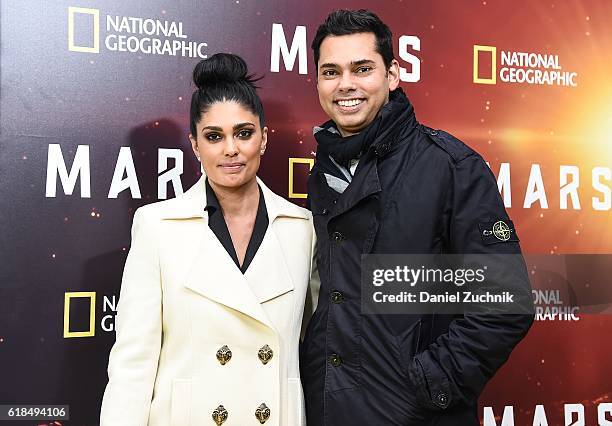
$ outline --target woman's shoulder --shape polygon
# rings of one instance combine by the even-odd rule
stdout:
[[[291,202],[271,190],[265,185],[263,181],[259,180],[259,183],[262,188],[267,204],[268,213],[272,216],[287,217],[300,218],[308,221],[312,221],[312,215],[310,211]]]
[[[137,209],[135,215],[150,220],[177,219],[184,219],[202,217],[204,216],[205,200],[202,188],[200,188],[201,181],[199,181],[185,192],[173,198],[159,201],[144,205]]]
[[[296,215],[312,221],[312,213],[307,209],[299,206],[279,195],[275,194],[278,200],[278,202],[282,204],[284,209],[286,209],[290,211]]]

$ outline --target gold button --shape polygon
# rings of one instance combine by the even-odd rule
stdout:
[[[263,346],[263,347],[259,349],[258,353],[258,357],[263,364],[265,365],[271,360],[273,356],[273,351],[267,344]]]
[[[228,361],[229,362],[232,357],[232,353],[228,346],[224,345],[217,351],[216,356],[221,365],[225,365]]]
[[[215,421],[216,425],[220,426],[221,425],[227,420],[228,416],[228,411],[222,406],[224,405],[220,405],[213,411],[212,416],[213,420]]]
[[[255,417],[259,420],[260,424],[264,424],[269,418],[271,413],[269,408],[267,407],[265,403],[263,403],[256,409],[255,413]]]

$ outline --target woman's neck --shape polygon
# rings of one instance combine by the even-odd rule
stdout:
[[[209,182],[216,195],[225,217],[239,217],[252,214],[253,210],[257,210],[259,198],[259,191],[256,179],[253,180],[237,188],[220,186],[209,180]]]

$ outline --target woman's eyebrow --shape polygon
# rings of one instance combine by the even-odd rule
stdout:
[[[240,128],[245,127],[250,125],[251,126],[256,126],[253,123],[249,122],[242,122],[244,123],[239,123],[233,126],[233,129],[236,130]]]
[[[234,125],[232,130],[236,130],[247,126],[254,126],[256,125],[250,122],[242,122],[244,123],[239,123]],[[222,127],[211,125],[202,128],[202,131],[206,130],[210,130],[222,132],[223,131]]]

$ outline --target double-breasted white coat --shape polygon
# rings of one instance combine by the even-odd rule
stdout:
[[[268,212],[269,226],[261,245],[245,274],[241,273],[208,225],[204,177],[180,197],[144,206],[136,211],[132,229],[132,244],[124,270],[116,322],[116,342],[110,353],[108,370],[109,378],[101,408],[101,425],[201,426],[218,424],[244,426],[252,425],[297,426],[305,424],[303,394],[300,382],[298,348],[305,300],[310,276],[314,237],[311,213],[277,196],[259,180]]]

